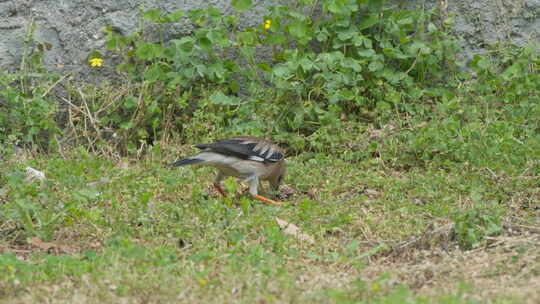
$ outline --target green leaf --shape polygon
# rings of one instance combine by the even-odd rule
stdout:
[[[171,40],[180,50],[184,52],[189,53],[193,50],[194,42],[193,44],[194,40],[192,37],[184,37],[178,40],[178,39]]]
[[[351,11],[349,7],[347,5],[348,0],[330,0],[325,2],[326,8],[329,11],[334,14],[339,15],[350,15]]]
[[[144,72],[144,76],[145,80],[152,82],[154,82],[160,79],[164,76],[164,72],[160,65],[158,64],[153,64],[149,69]]]
[[[158,9],[149,9],[143,13],[143,18],[150,21],[155,22],[157,23],[161,21],[161,14],[162,12]]]
[[[518,76],[523,70],[522,66],[520,62],[516,62],[506,69],[501,75],[505,80],[509,80],[513,77]]]
[[[208,32],[206,36],[211,42],[220,46],[221,47],[226,47],[230,45],[230,41],[226,35],[223,31],[213,30]]]
[[[326,28],[322,28],[316,32],[316,37],[317,41],[322,42],[327,41],[329,37],[329,33],[327,29]]]
[[[267,35],[265,41],[267,44],[274,45],[280,45],[286,42],[286,37],[284,34],[280,33],[272,33]]]
[[[107,50],[115,50],[120,47],[119,46],[118,39],[115,37],[109,37],[106,42],[106,46]]]
[[[348,40],[357,35],[357,33],[355,29],[351,28],[348,29],[343,31],[338,32],[338,38],[343,41]]]
[[[368,3],[368,7],[370,11],[374,13],[378,13],[382,10],[383,4],[383,0],[369,0]]]
[[[200,47],[204,50],[208,52],[211,52],[213,49],[213,45],[211,41],[206,37],[201,37],[198,39],[198,43]]]
[[[244,11],[251,8],[252,6],[252,1],[250,0],[232,0],[231,4],[234,9],[240,12]]]
[[[385,68],[381,74],[382,78],[383,77],[389,82],[393,84],[396,84],[406,76],[407,75],[402,72],[398,72],[394,70],[389,68]]]
[[[135,53],[138,59],[145,60],[150,60],[161,56],[163,52],[163,50],[162,46],[157,44],[151,43],[142,43],[142,44],[138,46]]]
[[[240,43],[244,45],[251,46],[253,46],[257,40],[257,38],[256,34],[252,31],[245,31],[237,34],[237,38]]]
[[[128,130],[132,128],[133,128],[134,125],[133,122],[129,121],[129,122],[122,123],[120,126],[120,128],[124,130]]]
[[[383,51],[384,54],[388,57],[395,59],[406,59],[410,57],[406,55],[400,50],[401,49],[396,48],[384,48]]]
[[[362,30],[370,28],[376,24],[380,23],[379,22],[379,18],[378,14],[370,14],[368,15],[363,17],[358,25],[358,31],[362,31]]]
[[[208,72],[214,76],[217,80],[221,82],[221,81],[225,80],[226,72],[221,62],[216,62],[208,67]]]
[[[313,69],[315,65],[314,64],[310,59],[306,58],[302,58],[299,62],[300,65],[305,72],[307,72]]]
[[[245,57],[250,58],[254,56],[255,56],[255,47],[251,46],[244,46],[239,49],[241,54]]]
[[[237,103],[237,102],[236,98],[233,98],[224,94],[224,93],[220,91],[217,91],[210,96],[210,100],[213,104],[220,105],[233,105]]]
[[[479,55],[475,55],[471,61],[469,62],[469,66],[474,69],[478,71],[484,71],[489,69],[490,68],[490,64],[489,60]]]
[[[294,37],[298,39],[303,39],[308,37],[308,27],[306,23],[298,21],[299,22],[293,22],[288,25],[288,32]]]
[[[353,90],[344,88],[339,91],[339,93],[343,99],[348,100],[353,100],[358,94],[355,92]]]
[[[362,50],[359,50],[358,49],[357,54],[362,57],[370,58],[374,57],[376,53],[375,52],[373,49],[366,49]]]
[[[291,72],[286,66],[280,65],[275,67],[274,66],[273,73],[274,75],[280,78],[284,78],[283,79],[291,77]]]
[[[414,41],[410,47],[408,48],[408,52],[407,52],[409,55],[416,56],[417,53],[419,53],[423,55],[426,55],[431,53],[431,48],[421,41]]]
[[[358,72],[362,71],[362,68],[358,61],[353,58],[344,58],[342,65],[345,68],[350,68],[356,72]]]
[[[229,82],[229,89],[234,93],[238,93],[240,91],[240,87],[237,80],[233,79],[232,78]]]
[[[137,100],[135,97],[131,96],[130,96],[125,99],[124,98],[123,105],[122,105],[125,110],[131,110],[137,107]]]
[[[264,63],[261,63],[257,64],[257,67],[262,70],[266,72],[271,72],[272,70],[271,66],[269,64],[262,62]]]
[[[168,22],[176,22],[180,21],[181,18],[185,15],[185,11],[183,10],[178,10],[174,12],[167,15],[166,17]]]
[[[372,61],[368,66],[369,71],[374,72],[382,70],[384,68],[384,64],[382,62],[378,61]]]

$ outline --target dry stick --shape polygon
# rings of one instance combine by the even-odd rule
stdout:
[[[112,107],[112,111],[117,110],[121,105],[121,103],[117,102],[121,97],[125,95],[128,90],[127,88],[123,88],[118,94],[112,95],[115,97],[109,98],[108,102],[103,105],[98,109],[94,113],[94,121],[99,122],[96,118],[100,113],[105,111]],[[110,156],[114,154],[115,149],[110,146],[105,146],[107,147],[102,148],[101,152]],[[113,132],[112,128],[105,126],[104,128],[103,125],[101,131],[98,131],[100,139],[103,139],[102,135],[102,131],[109,131]],[[88,110],[88,105],[87,108]]]
[[[93,146],[93,142],[91,140],[89,135],[90,133],[88,129],[88,119],[87,115],[84,111],[82,112],[85,118],[86,116],[87,118],[83,120],[84,124],[84,128],[83,135],[84,138],[87,142],[92,151],[95,152],[95,150]],[[84,103],[85,96],[82,94],[82,92],[79,92],[80,95]]]
[[[47,89],[41,96],[43,98],[57,85],[67,77],[72,75],[71,74],[67,74],[63,76]]]
[[[143,95],[144,81],[143,83],[140,90],[138,98],[137,107],[131,117],[131,121],[135,120],[140,111],[141,105],[141,103],[145,103],[143,101]],[[126,131],[125,138],[128,139],[131,132],[130,129],[127,129]],[[134,126],[138,124],[138,121],[135,121]]]
[[[86,110],[88,118],[89,118],[90,122],[91,123],[98,134],[98,136],[100,135],[98,126],[96,124],[97,120],[93,117],[86,101],[84,97],[83,99],[83,104]],[[82,93],[83,94],[79,87],[78,91],[80,95],[81,93],[81,97],[83,96]]]
[[[68,119],[71,127],[72,133],[73,133],[76,144],[77,146],[78,144],[78,135],[76,131],[76,129],[74,124],[72,115],[72,111],[71,107],[68,107]]]
[[[72,114],[72,109],[74,109],[78,111],[80,113],[84,115],[86,115],[84,111],[83,111],[77,106],[72,103],[67,99],[63,97],[61,97],[70,107],[68,108],[69,118],[70,124],[75,134],[75,138],[78,144],[79,139],[77,138],[79,137],[76,131],[76,129],[75,125],[73,121]]]
[[[412,69],[416,66],[417,60],[419,56],[420,51],[418,51],[418,53],[414,60],[412,64],[406,72],[405,70],[405,74],[407,74],[412,71]]]
[[[504,223],[503,226],[511,229],[518,230],[523,229],[529,231],[527,232],[536,233],[540,233],[540,227],[529,226],[525,225],[510,223]]]
[[[85,114],[84,111],[83,111],[77,106],[72,103],[67,99],[63,97],[61,97],[62,99],[72,107],[78,111],[82,114]]]
[[[400,249],[405,249],[416,245],[422,241],[427,237],[425,236],[431,237],[435,235],[440,235],[451,232],[454,228],[454,224],[447,224],[431,231],[422,234],[422,235],[418,236],[414,236],[410,239],[404,242],[398,244],[392,247],[393,250]]]
[[[60,155],[61,155],[63,159],[66,159],[66,156],[63,152],[63,147],[61,145],[62,139],[59,138],[58,134],[55,134],[54,137],[55,139],[58,143],[59,147],[58,151]]]
[[[86,111],[86,115],[88,118],[91,125],[94,129],[96,133],[96,138],[91,140],[90,132],[87,131],[87,135],[89,143],[96,153],[97,149],[94,145],[98,140],[102,140],[100,129],[96,123],[97,121],[92,115],[83,92],[82,92],[80,88],[77,89],[79,90],[77,90],[81,97]],[[85,126],[86,128],[86,124],[85,122]]]
[[[129,90],[124,88],[119,94],[108,103],[106,104],[96,111],[95,112],[96,116],[97,115],[103,111],[104,111],[112,105],[117,103],[117,101]],[[120,104],[117,105],[120,106]]]
[[[494,172],[488,167],[484,168],[495,178],[493,179],[498,179],[498,176],[494,173],[496,172]]]
[[[74,109],[80,112],[80,110],[67,99],[63,97],[60,97],[69,105],[68,110],[68,119],[74,135],[75,140],[77,145],[79,144],[79,136],[77,133],[75,125],[73,121],[73,112],[72,114],[73,109]]]

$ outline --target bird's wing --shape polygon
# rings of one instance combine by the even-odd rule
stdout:
[[[208,149],[214,152],[220,153],[225,155],[229,155],[249,160],[260,162],[279,162],[284,158],[284,154],[280,148],[268,141],[250,137],[237,137],[233,138],[219,140],[213,143],[207,144],[199,144],[195,146],[200,149]]]

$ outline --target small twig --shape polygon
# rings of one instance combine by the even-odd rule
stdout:
[[[417,60],[419,56],[420,50],[418,50],[418,53],[415,58],[412,64],[409,68],[409,69],[405,71],[405,74],[407,74],[412,71],[412,69],[416,66]]]
[[[60,97],[73,108],[79,112],[84,115],[86,115],[86,113],[77,106],[72,103],[67,99],[63,97]]]
[[[63,76],[59,79],[44,92],[41,97],[43,98],[56,86],[62,81],[69,76],[71,76],[71,74],[67,73],[69,74],[67,74]]]
[[[540,227],[529,226],[525,225],[510,223],[505,223],[504,222],[503,227],[512,229],[517,230],[526,230],[530,232],[539,233],[540,233]]]
[[[116,98],[112,98],[108,103],[104,105],[99,109],[95,111],[95,113],[96,115],[107,109],[112,105],[114,104],[126,93],[127,89],[123,89],[120,93],[116,95]]]
[[[440,235],[447,234],[453,230],[455,226],[451,223],[450,223],[435,229],[431,231],[426,232],[419,236],[414,236],[410,238],[410,239],[391,247],[393,251],[394,250],[400,249],[399,250],[408,248],[417,245],[424,240],[428,238],[430,238],[430,239],[434,236],[438,236]]]
[[[498,176],[488,167],[486,167],[486,170],[496,179],[498,179]]]

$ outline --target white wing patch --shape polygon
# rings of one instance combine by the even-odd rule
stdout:
[[[270,145],[267,144],[265,145],[260,149],[259,153],[260,155],[264,156],[265,153],[271,148]]]
[[[274,147],[271,146],[270,145],[266,155],[267,158],[274,154],[275,150]]]
[[[260,162],[264,162],[265,159],[261,157],[257,156],[249,156],[248,159],[251,160]]]
[[[239,143],[246,145],[251,144],[255,144],[255,145],[252,149],[252,151],[257,153],[260,156],[249,156],[248,159],[259,162],[270,161],[275,162],[280,160],[282,158],[269,158],[277,152],[277,148],[273,145],[270,143],[264,141],[260,142],[249,140],[243,140]]]
[[[244,145],[250,144],[257,143],[253,141],[242,141],[241,144],[246,144]]]

